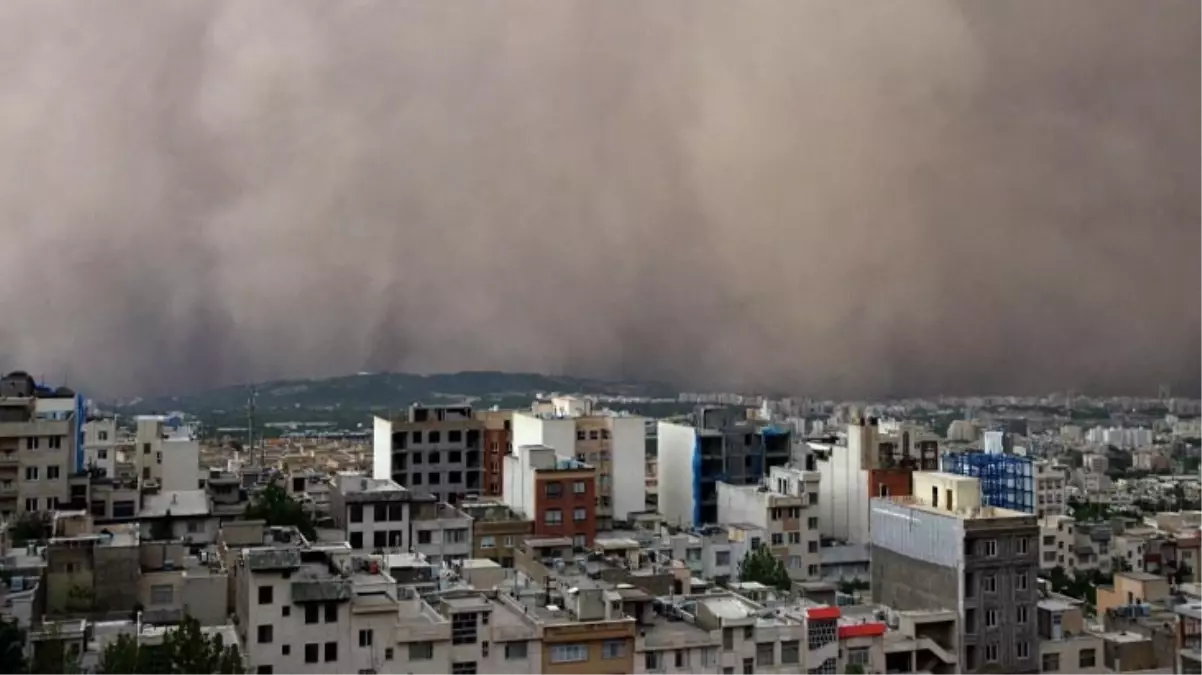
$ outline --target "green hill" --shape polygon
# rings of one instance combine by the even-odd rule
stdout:
[[[176,396],[157,397],[106,406],[123,416],[166,412],[179,410],[198,416],[209,426],[243,426],[246,421],[246,405],[253,389],[257,391],[256,418],[262,423],[324,421],[351,427],[367,422],[371,413],[402,409],[415,402],[435,404],[468,401],[477,407],[528,405],[532,396],[538,392],[552,392],[653,397],[674,397],[677,393],[666,385],[657,383],[615,382],[565,376],[489,371],[471,371],[427,376],[402,373],[361,374],[320,379],[301,379],[232,386]]]

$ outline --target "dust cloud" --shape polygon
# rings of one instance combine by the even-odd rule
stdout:
[[[1199,4],[1187,1],[1066,0],[1054,3],[635,0],[462,2],[256,0],[252,2],[8,0],[0,4],[0,215],[3,219],[0,349],[2,364],[104,394],[155,393],[278,377],[384,370],[496,369],[671,380],[690,387],[753,388],[836,396],[1079,390],[1153,395],[1161,382],[1196,393],[1200,370]]]

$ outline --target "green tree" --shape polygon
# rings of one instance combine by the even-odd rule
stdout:
[[[1179,564],[1174,572],[1173,578],[1175,584],[1180,585],[1186,583],[1192,578],[1192,569],[1186,564],[1182,563]]]
[[[18,517],[16,521],[12,524],[10,533],[14,544],[22,547],[28,543],[44,543],[53,535],[53,514],[48,512],[25,512]]]
[[[251,520],[263,519],[269,526],[295,526],[307,538],[311,540],[316,539],[316,529],[310,516],[299,502],[291,498],[281,486],[273,483],[266,486],[252,501],[245,513],[245,518]]]
[[[845,669],[845,673],[848,675],[861,675],[865,672],[862,666],[855,664],[849,664]]]
[[[739,577],[742,582],[755,581],[785,591],[790,590],[792,584],[784,563],[764,545],[754,550],[748,552],[739,566]]]
[[[838,590],[844,594],[853,595],[857,592],[870,589],[870,583],[858,577],[848,580],[840,580],[838,584]]]
[[[196,618],[186,616],[179,626],[165,634],[161,646],[140,645],[134,637],[123,634],[105,648],[100,660],[99,671],[105,674],[218,674],[223,675],[245,673],[245,667],[241,655],[236,645],[225,645],[220,635],[205,636]]]
[[[13,673],[26,672],[26,661],[25,657],[26,633],[19,625],[16,620],[8,620],[0,619],[0,672],[7,673]]]

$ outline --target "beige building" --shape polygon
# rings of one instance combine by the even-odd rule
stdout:
[[[765,543],[785,564],[794,580],[817,580],[821,577],[820,542],[817,502],[820,473],[786,467],[772,467],[764,486],[740,486],[718,482],[718,508],[719,522],[723,524],[750,524],[763,528],[769,538]]]
[[[1036,497],[1036,514],[1040,517],[1066,515],[1066,487],[1067,479],[1065,470],[1046,460],[1034,461]]]
[[[54,510],[70,504],[69,476],[73,472],[78,424],[74,391],[60,389],[52,394],[38,389],[31,376],[18,371],[0,378],[0,518],[7,518],[19,513]]]
[[[1039,631],[1040,643],[1041,673],[1096,673],[1109,672],[1102,665],[1103,641],[1101,637],[1086,630],[1082,602],[1062,595],[1050,594],[1038,602],[1036,619]]]

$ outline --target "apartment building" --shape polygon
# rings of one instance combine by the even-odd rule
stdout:
[[[332,550],[286,544],[238,550],[234,569],[235,607],[238,629],[253,673],[406,672],[390,668],[396,659],[395,626],[398,616],[397,583],[381,569],[379,559]]]
[[[1059,515],[1040,518],[1040,561],[1042,570],[1050,570],[1058,566],[1070,573],[1081,571],[1097,570],[1108,574],[1112,566],[1111,548],[1112,532],[1109,524],[1095,523],[1077,523],[1071,516]]]
[[[658,511],[658,438],[657,434],[658,428],[654,422],[648,422],[645,450],[644,471],[646,488],[645,507],[647,511]]]
[[[373,478],[390,479],[415,492],[431,494],[439,501],[455,504],[468,495],[479,496],[484,489],[484,461],[483,450],[485,422],[476,418],[470,406],[462,405],[430,406],[414,403],[402,419],[394,420],[376,417],[374,421],[373,446]]]
[[[627,470],[619,471],[616,467],[644,466],[646,453],[646,423],[643,417],[594,412],[589,401],[566,397],[555,400],[551,411],[535,404],[535,412],[516,412],[513,418],[513,446],[541,445],[553,448],[562,456],[572,457],[597,469],[597,509],[598,529],[613,529],[615,521],[627,521],[631,514],[643,512],[646,507],[646,478],[641,472]]]
[[[933,471],[939,467],[938,443],[930,440],[913,441],[907,433],[892,440],[881,436],[877,418],[857,416],[846,427],[846,445],[812,442],[808,444],[816,468],[820,474],[819,491],[819,521],[822,535],[837,541],[864,544],[869,542],[871,499],[878,497],[902,497],[912,494],[912,477],[915,471]]]
[[[1100,636],[1087,630],[1082,601],[1061,595],[1041,592],[1041,598],[1038,603],[1036,621],[1038,629],[1041,673],[1083,673],[1100,667],[1104,644]]]
[[[471,556],[473,545],[473,523],[471,517],[456,507],[443,503],[424,501],[411,502],[410,522],[412,529],[411,550],[425,556],[432,564],[449,563],[465,560]]]
[[[202,489],[205,475],[200,466],[199,441],[193,428],[185,423],[177,416],[153,415],[143,415],[136,418],[135,446],[134,451],[142,484],[152,486],[164,491],[176,491]]]
[[[554,448],[538,445],[521,445],[505,459],[503,500],[506,505],[534,521],[534,534],[539,537],[565,538],[577,549],[583,550],[592,546],[597,532],[596,469],[575,459],[560,457]]]
[[[484,480],[483,494],[487,496],[499,496],[503,489],[503,459],[512,449],[512,426],[513,410],[487,410],[485,411],[476,411],[476,418],[483,422]]]
[[[460,505],[460,509],[472,519],[472,558],[492,560],[505,568],[512,568],[514,564],[514,550],[534,534],[534,521],[521,515],[504,503],[490,502],[466,502]]]
[[[391,479],[370,478],[354,472],[341,472],[335,476],[330,496],[330,513],[336,527],[342,530],[346,540],[355,551],[406,552],[412,543],[410,506],[413,501],[435,503],[435,498],[431,495],[411,492]]]
[[[787,565],[791,579],[815,581],[821,578],[820,541],[818,508],[820,474],[815,471],[805,471],[789,467],[771,467],[769,475],[762,486],[739,486],[718,482],[718,508],[719,522],[725,524],[748,523],[764,529],[768,537],[764,544]]]
[[[1177,625],[1177,658],[1176,673],[1202,673],[1202,602],[1192,601],[1178,606],[1174,609],[1178,616]]]
[[[27,373],[16,371],[0,378],[0,517],[7,518],[19,513],[38,511],[51,511],[70,502],[69,478],[82,458],[77,457],[81,439],[82,398],[66,387],[53,390],[38,386]]]
[[[661,421],[658,425],[657,496],[659,509],[668,523],[681,527],[699,527],[718,523],[718,481],[734,485],[758,485],[771,467],[789,464],[792,453],[792,433],[789,429],[746,418],[734,410],[701,407],[695,413],[696,426]]]
[[[112,477],[116,475],[116,464],[119,447],[117,421],[112,417],[91,417],[84,423],[84,466],[101,470],[103,476]]]
[[[1067,478],[1065,469],[1046,460],[1033,461],[1036,496],[1036,514],[1041,517],[1062,515],[1066,514],[1066,496]]]
[[[213,514],[207,493],[203,490],[193,490],[151,493],[144,496],[142,508],[138,515],[141,536],[144,541],[164,540],[182,541],[189,545],[202,545],[216,542],[219,522]]]
[[[871,505],[872,601],[905,610],[962,610],[959,662],[963,672],[1039,672],[1039,644],[1035,621],[1038,596],[1036,583],[1039,566],[1039,525],[1035,515],[996,507],[981,506],[979,481],[975,478],[936,472],[914,473],[914,497],[875,498]]]

